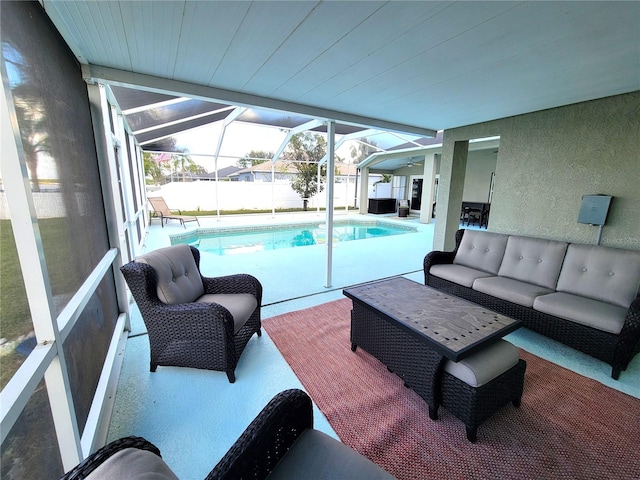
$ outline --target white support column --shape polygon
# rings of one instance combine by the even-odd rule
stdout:
[[[436,154],[431,153],[427,153],[424,158],[423,179],[423,187],[421,200],[420,223],[431,223],[433,216],[433,202],[435,186],[436,166]]]
[[[360,200],[359,213],[364,214],[368,213],[368,188],[369,168],[365,167],[361,169],[360,174],[361,181],[360,184]]]
[[[333,241],[333,218],[334,214],[333,210],[334,204],[334,170],[335,160],[334,156],[335,152],[335,121],[329,121],[327,127],[327,142],[328,146],[327,169],[326,213],[327,235],[327,259],[326,282],[325,287],[330,288],[332,285],[332,263]]]

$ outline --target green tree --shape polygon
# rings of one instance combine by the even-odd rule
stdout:
[[[326,155],[326,141],[323,136],[306,132],[292,136],[287,148],[283,154],[283,158],[287,161],[297,170],[297,174],[291,179],[291,188],[298,193],[303,200],[303,210],[308,211],[308,199],[317,193],[322,192],[324,188],[324,183],[326,180],[326,164],[321,167],[320,174],[320,181],[318,181],[318,163]]]
[[[365,159],[378,150],[377,145],[375,141],[365,138],[361,141],[363,142],[357,141],[351,144],[350,148],[352,163],[357,164]]]
[[[152,181],[155,185],[159,185],[163,182],[165,173],[162,162],[158,162],[155,158],[159,155],[149,152],[143,152],[143,158],[145,174],[146,177],[150,177]]]
[[[259,164],[272,159],[275,153],[271,152],[268,152],[260,150],[258,151],[253,150],[248,153],[242,158],[238,160],[237,165],[238,167],[245,168]]]
[[[174,172],[178,175],[182,175],[182,182],[186,181],[186,177],[187,173],[196,174],[201,173],[205,170],[195,163],[189,155],[187,150],[182,153],[176,154],[171,154],[171,164]]]

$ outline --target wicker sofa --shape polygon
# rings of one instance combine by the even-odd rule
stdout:
[[[433,251],[426,255],[423,266],[426,285],[466,299],[508,316],[522,320],[524,326],[612,365],[612,378],[616,379],[640,350],[640,251],[576,244],[544,239],[465,229],[457,231],[455,249],[451,252]]]

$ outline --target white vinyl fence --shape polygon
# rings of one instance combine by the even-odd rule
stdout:
[[[259,182],[198,181],[194,182],[174,182],[158,187],[149,187],[148,196],[162,196],[171,210],[176,209],[192,211],[214,211],[218,208],[222,210],[253,210],[302,208],[303,200],[291,187],[289,181],[279,182]],[[334,189],[334,207],[339,208],[347,206],[353,207],[355,199],[355,182],[347,183],[336,183]],[[322,192],[310,198],[308,204],[308,209],[324,208],[326,204],[326,188]]]

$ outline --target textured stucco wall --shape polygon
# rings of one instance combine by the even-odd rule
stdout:
[[[582,196],[586,194],[606,194],[614,197],[603,233],[601,245],[640,250],[640,91],[631,93],[445,131],[441,172],[452,171],[454,142],[496,135],[501,136],[496,168],[496,179],[489,226],[489,231],[534,236],[580,243],[595,244],[598,228],[576,223]],[[436,225],[434,248],[448,249],[453,245],[454,222]],[[441,183],[451,181],[441,178]]]

